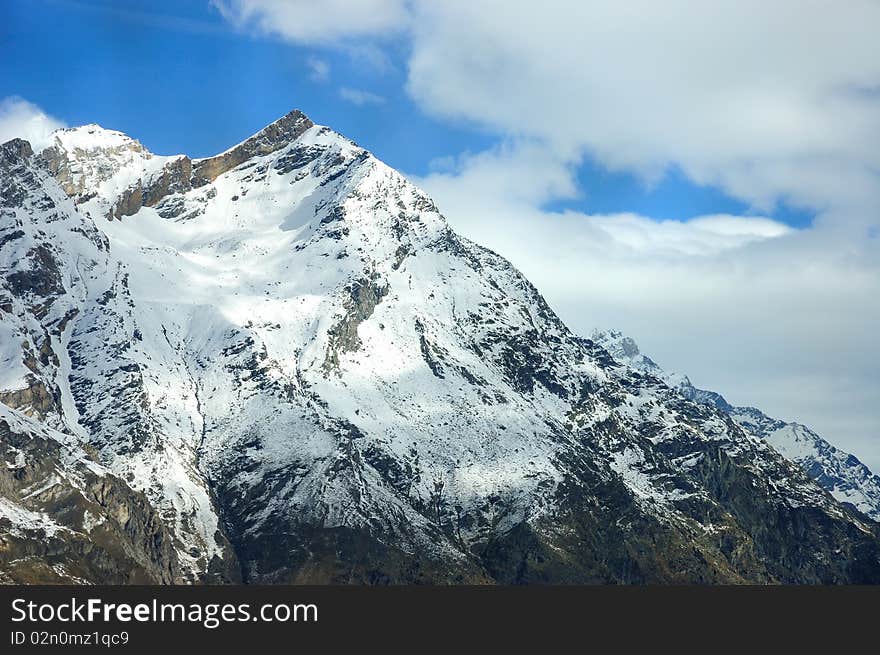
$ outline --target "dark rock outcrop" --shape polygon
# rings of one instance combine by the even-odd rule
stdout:
[[[314,124],[300,110],[293,110],[245,141],[220,155],[195,161],[193,167],[193,186],[197,187],[209,183],[222,174],[238,166],[254,156],[270,154],[289,144]]]
[[[94,583],[109,584],[170,584],[182,582],[172,538],[160,517],[143,494],[134,491],[124,482],[96,465],[84,450],[75,455],[55,439],[14,427],[8,420],[0,419],[0,520],[0,582],[24,584]]]

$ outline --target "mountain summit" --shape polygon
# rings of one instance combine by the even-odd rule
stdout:
[[[92,126],[57,132],[52,146],[37,154],[19,140],[0,146],[0,358],[0,443],[7,465],[0,474],[0,577],[18,582],[491,583],[797,582],[802,583],[880,582],[880,526],[835,499],[800,469],[718,409],[692,401],[660,380],[616,361],[601,345],[570,333],[529,282],[503,258],[456,235],[427,195],[356,144],[294,111],[233,148],[210,159],[154,155],[127,136]]]

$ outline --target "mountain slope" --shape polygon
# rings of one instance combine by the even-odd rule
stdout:
[[[569,332],[525,279],[504,259],[455,235],[425,193],[355,144],[294,111],[221,155],[203,160],[153,155],[128,137],[93,126],[58,132],[53,147],[35,155],[19,141],[4,147],[2,250],[4,355],[2,403],[92,450],[103,468],[148,499],[171,536],[182,580],[202,581],[383,583],[538,582],[880,582],[879,528],[837,502],[802,471],[717,409],[693,402],[659,381],[615,362],[604,349]]]
[[[686,376],[666,372],[648,357],[642,354],[633,339],[619,332],[596,330],[591,337],[619,361],[661,379],[691,400],[718,408],[727,414],[746,431],[765,440],[784,456],[797,464],[839,501],[850,505],[874,521],[880,521],[880,478],[854,456],[836,448],[803,424],[771,418],[756,408],[732,406],[721,394],[696,388]]]

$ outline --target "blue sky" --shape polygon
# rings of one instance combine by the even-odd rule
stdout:
[[[195,157],[218,153],[295,107],[358,142],[394,167],[415,175],[427,175],[437,159],[488,149],[499,135],[473,121],[432,119],[406,94],[406,44],[397,38],[384,41],[381,63],[339,49],[292,44],[277,37],[255,36],[233,28],[209,2],[195,1],[32,0],[26,3],[3,0],[0,30],[4,60],[13,64],[0,67],[0,98],[19,95],[72,126],[92,122],[133,135],[153,151],[162,154],[184,152]],[[683,219],[711,213],[750,214],[750,205],[713,187],[697,185],[672,166],[660,180],[647,183],[637,174],[609,170],[587,156],[576,172],[579,191],[574,198],[556,199],[544,205],[549,210],[577,209],[595,213],[634,212],[660,219]],[[764,214],[798,227],[808,224],[812,213],[779,203]],[[356,106],[342,97],[343,88],[366,92],[382,99]],[[315,61],[327,66],[324,77],[315,73]]]

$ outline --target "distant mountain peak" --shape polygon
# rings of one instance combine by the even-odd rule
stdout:
[[[637,370],[648,373],[663,380],[691,400],[720,409],[732,417],[736,423],[752,434],[765,440],[786,457],[800,466],[824,488],[840,501],[849,504],[874,521],[880,521],[880,478],[854,456],[833,446],[808,427],[795,422],[788,422],[770,417],[754,407],[733,406],[718,392],[696,388],[686,376],[665,371],[652,360],[640,352],[633,339],[616,330],[595,330],[591,337],[620,362]]]
[[[592,333],[591,338],[600,343],[613,354],[618,353],[626,357],[634,357],[640,354],[639,346],[634,339],[616,330],[597,330]]]

